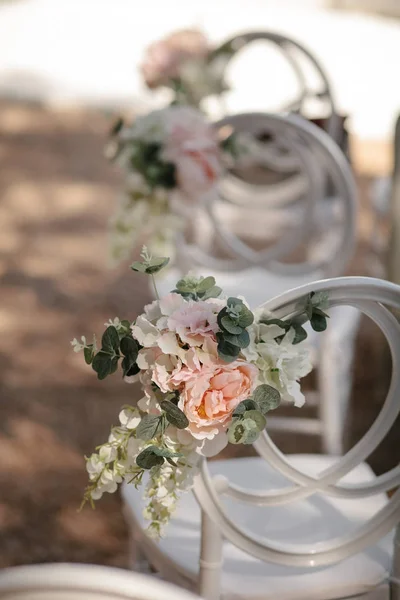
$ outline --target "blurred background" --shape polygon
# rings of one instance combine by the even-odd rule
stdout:
[[[182,27],[199,27],[217,44],[242,31],[264,29],[287,35],[305,45],[318,58],[330,80],[340,114],[347,117],[350,159],[356,172],[360,203],[358,250],[348,273],[397,277],[386,272],[390,217],[386,204],[397,192],[392,185],[395,156],[395,125],[400,109],[398,62],[400,54],[400,3],[396,0],[206,0],[200,3],[183,0],[148,0],[144,3],[126,0],[0,0],[0,298],[0,567],[37,562],[72,561],[128,566],[127,536],[118,496],[105,496],[96,509],[77,512],[86,482],[83,456],[103,441],[122,404],[133,403],[139,391],[116,377],[100,383],[68,344],[73,337],[98,331],[110,317],[133,318],[151,296],[139,275],[134,277],[126,265],[114,271],[107,268],[107,223],[121,185],[121,174],[104,158],[104,146],[113,120],[121,112],[132,116],[166,103],[167,93],[146,91],[137,69],[146,45]],[[253,48],[250,64],[245,51],[233,61],[227,78],[235,83],[226,98],[227,111],[277,110],[292,83],[278,53],[261,45]],[[380,339],[367,319],[361,325],[357,344],[353,398],[347,430],[347,448],[362,435],[379,410],[389,378]],[[381,472],[398,460],[398,433],[372,457],[371,466]],[[285,451],[319,451],[318,441],[282,435],[275,436]]]

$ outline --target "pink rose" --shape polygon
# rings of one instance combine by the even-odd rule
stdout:
[[[185,383],[178,406],[184,411],[190,423],[188,428],[193,436],[198,439],[211,439],[219,433],[228,427],[234,410],[239,403],[249,397],[257,384],[258,370],[255,366],[242,360],[237,360],[229,364],[208,365],[192,375]]]
[[[219,311],[213,304],[205,301],[189,301],[184,303],[168,317],[167,324],[168,330],[178,334],[182,342],[191,346],[201,346],[204,342],[204,337],[211,337],[215,340],[215,334],[219,329],[217,321],[217,315]]]
[[[171,79],[179,78],[181,66],[187,61],[205,58],[209,51],[209,47],[207,39],[200,31],[188,29],[186,30],[178,31],[163,39],[150,45],[147,50],[144,61],[141,66],[141,71],[147,86],[151,89],[164,85],[168,85]]]
[[[177,184],[186,196],[199,196],[212,188],[222,173],[222,167],[220,151],[215,132],[199,112],[192,108],[186,107],[175,107],[174,111],[170,113],[169,132],[162,158],[175,164],[177,171]]]

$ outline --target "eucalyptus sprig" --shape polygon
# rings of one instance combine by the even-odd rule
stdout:
[[[205,278],[201,277],[198,278],[188,274],[187,276],[178,281],[173,292],[179,294],[186,299],[196,301],[219,297],[222,292],[222,289],[216,285],[215,277],[210,276]]]
[[[251,397],[241,402],[236,408],[233,414],[233,418],[228,430],[228,439],[231,444],[251,444],[256,440],[267,425],[267,420],[265,416],[268,412],[277,408],[281,401],[281,396],[280,392],[271,386],[266,384],[260,384],[254,391]]]
[[[241,299],[230,297],[227,301],[227,306],[220,311],[217,317],[217,321],[221,331],[216,334],[218,345],[218,355],[226,362],[232,362],[238,357],[242,349],[246,348],[250,342],[250,337],[246,328],[250,326],[254,320],[254,315]]]
[[[277,325],[282,328],[287,333],[292,327],[296,333],[292,344],[295,345],[305,340],[308,336],[306,329],[302,326],[309,321],[313,330],[317,332],[323,332],[327,327],[327,319],[329,316],[323,309],[328,308],[328,294],[321,292],[312,292],[306,296],[305,303],[301,305],[298,313],[290,319],[284,320],[273,318],[261,318],[259,322],[268,325]],[[286,335],[284,334],[275,338],[278,342]]]

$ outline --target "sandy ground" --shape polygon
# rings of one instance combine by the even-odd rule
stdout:
[[[119,495],[107,496],[94,512],[90,509],[77,513],[86,479],[83,456],[103,441],[121,405],[136,400],[135,386],[127,386],[117,376],[100,384],[93,374],[71,350],[69,342],[74,336],[100,331],[102,323],[116,315],[133,317],[149,297],[146,281],[124,267],[115,272],[106,269],[106,221],[112,210],[119,179],[102,155],[103,144],[110,120],[100,113],[72,111],[64,112],[14,106],[3,103],[0,107],[0,223],[0,276],[1,280],[0,339],[0,566],[53,561],[75,561],[124,566],[128,564],[126,527],[121,514]],[[357,440],[378,412],[387,383],[387,364],[379,338],[371,325],[363,321],[359,338],[355,377],[355,394],[347,426],[348,444]],[[360,178],[363,203],[358,257],[352,267],[353,272],[361,272],[369,220],[365,197],[368,181]],[[372,465],[379,471],[392,466],[398,455],[398,445],[394,431],[390,442],[372,457]],[[281,448],[288,451],[319,450],[318,441],[280,435]]]

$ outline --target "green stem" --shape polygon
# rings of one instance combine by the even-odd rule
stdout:
[[[157,288],[155,279],[154,274],[151,274],[151,276],[155,293],[156,299],[159,300],[161,300],[160,299]]]

